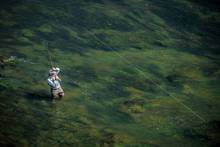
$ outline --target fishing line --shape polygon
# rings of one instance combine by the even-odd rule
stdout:
[[[93,33],[89,30],[88,30],[86,26],[81,25],[85,31],[89,32],[89,34],[90,34],[99,42],[110,49],[114,54],[118,56],[126,62],[127,64],[132,66],[147,79],[149,80],[155,85],[159,88],[165,93],[172,98],[186,109],[199,119],[203,121],[204,122],[206,122],[204,118],[199,114],[190,108],[190,107],[183,103],[177,98],[172,94],[169,92],[164,88],[158,84],[153,80],[147,77],[147,76],[143,70],[138,66],[132,63],[125,57],[119,53],[112,47],[100,39]],[[68,11],[70,12],[69,8]]]
[[[172,94],[169,92],[164,88],[158,84],[153,80],[147,77],[147,76],[143,70],[138,66],[132,63],[125,57],[119,53],[112,47],[100,39],[93,33],[90,31],[85,27],[83,28],[88,32],[99,42],[110,49],[114,54],[118,56],[122,59],[129,65],[130,65],[140,73],[147,79],[149,80],[155,85],[159,88],[165,93],[175,100],[177,102],[180,104],[186,109],[190,112],[195,116],[204,122],[205,122],[205,119],[199,114],[193,110],[188,106],[183,103],[177,98]]]

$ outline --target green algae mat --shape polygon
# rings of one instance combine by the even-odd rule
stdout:
[[[178,146],[207,147],[218,146],[220,142],[220,46],[220,8],[216,0],[123,0],[1,0],[0,5],[0,146],[25,147],[135,147],[174,147]],[[61,68],[60,76],[62,80],[62,86],[65,92],[65,97],[59,100],[50,99],[50,89],[46,82],[50,65],[47,49],[49,51],[54,65]]]

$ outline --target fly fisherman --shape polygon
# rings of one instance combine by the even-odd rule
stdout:
[[[54,67],[52,67],[49,71],[48,84],[51,88],[51,94],[53,98],[60,98],[64,96],[64,92],[62,88],[61,87],[60,82],[61,80],[58,76],[59,71],[60,73],[60,68]]]

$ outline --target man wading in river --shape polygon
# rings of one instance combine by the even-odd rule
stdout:
[[[48,84],[51,88],[51,94],[53,98],[60,98],[64,96],[64,92],[62,88],[61,87],[60,82],[61,80],[58,76],[59,71],[60,73],[60,68],[51,67],[53,68],[49,70]]]

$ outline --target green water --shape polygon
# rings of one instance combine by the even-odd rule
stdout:
[[[199,147],[218,146],[220,142],[220,55],[220,28],[220,10],[216,0],[206,1],[188,0],[66,0],[1,0],[0,5],[0,97],[0,146],[63,147],[67,146],[92,147],[131,147],[188,146]],[[47,76],[50,63],[48,58],[47,47],[51,53],[53,64],[61,68],[62,86],[65,92],[65,97],[60,100],[51,100],[50,95],[50,90],[47,84]]]

